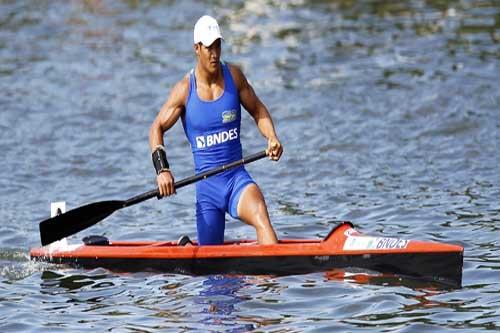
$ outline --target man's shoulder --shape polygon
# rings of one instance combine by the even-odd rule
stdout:
[[[190,72],[187,72],[176,84],[176,86],[179,86],[183,88],[189,88],[190,78]]]
[[[235,82],[238,87],[241,87],[241,83],[245,82],[246,78],[242,70],[240,65],[235,64],[226,62],[227,65]]]
[[[231,73],[234,77],[235,73],[237,75],[243,75],[242,69],[240,65],[234,63],[228,62],[224,62],[229,69]]]
[[[175,98],[177,100],[185,102],[189,93],[190,82],[189,81],[189,73],[183,77],[183,78],[176,82],[171,91],[171,96]]]
[[[182,91],[186,91],[186,93],[189,89],[190,81],[190,77],[188,72],[187,74],[178,81],[177,82],[174,86],[174,89],[177,90]]]

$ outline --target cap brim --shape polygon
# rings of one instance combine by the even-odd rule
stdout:
[[[220,40],[224,41],[224,39],[221,34],[216,34],[212,36],[210,36],[202,40],[201,41],[202,44],[207,47],[211,46],[217,39],[222,39]]]

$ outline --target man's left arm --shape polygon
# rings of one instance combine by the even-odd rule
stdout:
[[[268,139],[268,146],[267,150],[270,158],[275,161],[279,160],[283,152],[283,148],[277,136],[271,116],[265,105],[261,101],[256,94],[253,88],[249,83],[242,71],[236,66],[232,65],[229,67],[239,93],[240,101],[243,106],[254,119],[262,135]]]

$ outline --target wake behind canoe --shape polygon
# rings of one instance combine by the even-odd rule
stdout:
[[[463,247],[442,243],[363,235],[356,231],[351,223],[345,222],[336,226],[324,239],[308,240],[282,240],[276,245],[259,245],[249,241],[227,242],[223,245],[202,246],[192,245],[179,246],[176,242],[143,242],[113,241],[106,245],[88,245],[82,244],[61,246],[56,243],[44,247],[31,249],[30,255],[33,260],[69,265],[86,268],[104,267],[114,271],[155,271],[197,275],[230,273],[252,275],[256,274],[289,275],[326,271],[337,268],[348,268],[353,267],[435,281],[460,288],[462,281]]]

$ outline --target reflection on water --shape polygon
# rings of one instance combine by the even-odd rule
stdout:
[[[276,278],[268,276],[257,276],[213,275],[205,277],[188,277],[166,274],[113,274],[100,269],[80,273],[74,270],[64,271],[44,271],[41,277],[41,292],[57,302],[46,305],[53,310],[60,309],[64,314],[68,310],[67,306],[56,306],[64,299],[75,306],[84,308],[89,315],[102,313],[108,316],[121,316],[125,322],[133,315],[131,306],[142,309],[160,320],[156,327],[171,327],[175,325],[190,327],[202,327],[209,330],[231,332],[241,332],[284,324],[291,321],[294,316],[269,315],[288,303],[302,304],[301,298],[306,299],[308,294],[315,295],[314,290],[325,288],[336,290],[344,288],[343,284],[350,283],[368,286],[382,286],[386,288],[396,288],[400,297],[406,298],[406,304],[400,311],[420,310],[424,308],[447,307],[451,304],[433,299],[438,295],[447,293],[447,289],[437,284],[365,271],[345,270],[334,270],[324,273],[307,275],[303,277]],[[364,320],[379,321],[398,318],[400,312],[378,316],[371,313],[367,319],[360,316],[355,320]],[[257,310],[256,305],[269,309],[270,314],[259,310],[249,314],[248,309]],[[131,327],[152,328],[145,324],[130,322]],[[115,302],[109,304],[109,297],[115,298]],[[461,307],[463,303],[454,303],[454,307]],[[133,289],[136,296],[131,298]]]
[[[237,316],[232,313],[237,310],[237,305],[245,300],[241,295],[240,291],[247,283],[245,277],[239,276],[215,275],[207,277],[203,282],[203,286],[198,297],[194,300],[195,304],[200,304],[204,306],[202,313],[206,316],[199,321],[208,327],[217,327],[228,332],[241,332],[253,330],[255,327],[251,324],[235,324],[238,320]]]
[[[325,277],[327,281],[344,281],[359,284],[387,286],[401,286],[415,290],[420,290],[449,291],[457,288],[455,287],[445,283],[441,283],[437,281],[428,281],[407,276],[394,275],[394,274],[381,273],[364,269],[351,268],[347,269],[335,269],[325,272]]]
[[[45,289],[53,292],[60,289],[65,291],[69,291],[83,289],[87,286],[92,286],[92,288],[111,287],[115,285],[111,282],[96,283],[96,281],[108,278],[110,277],[107,275],[94,275],[96,274],[89,275],[70,275],[68,276],[51,271],[44,271],[41,277],[43,280],[42,285],[41,283],[42,290]]]

